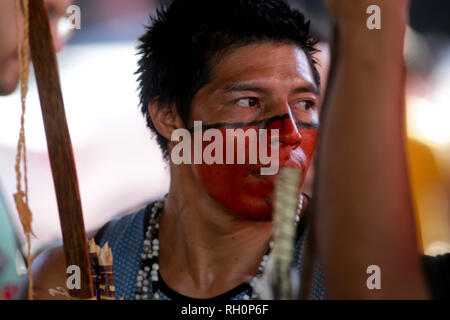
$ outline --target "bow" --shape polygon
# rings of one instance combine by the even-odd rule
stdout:
[[[94,294],[91,276],[88,246],[85,230],[80,196],[72,146],[66,118],[61,90],[55,51],[50,30],[47,10],[42,0],[30,0],[29,5],[29,18],[30,46],[40,100],[50,160],[57,200],[64,247],[66,266],[79,266],[81,273],[81,286],[80,290],[74,289],[69,291],[71,297],[81,299],[93,298]]]

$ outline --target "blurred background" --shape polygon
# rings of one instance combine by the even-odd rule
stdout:
[[[138,108],[136,76],[136,46],[138,37],[144,32],[144,26],[160,1],[155,0],[75,0],[74,4],[81,8],[81,30],[74,30],[67,46],[58,56],[64,100],[77,166],[86,226],[87,230],[95,230],[115,216],[129,212],[164,194],[169,187],[169,174],[158,147],[148,131]],[[408,68],[407,104],[408,126],[408,149],[412,186],[420,239],[423,250],[430,254],[450,251],[450,22],[448,15],[450,4],[449,0],[412,0],[411,21],[405,51]],[[32,239],[34,251],[43,248],[60,236],[58,214],[38,97],[33,75],[31,75],[26,123],[30,195],[30,203],[34,216],[33,228],[36,237]],[[14,165],[19,131],[20,103],[19,92],[7,97],[1,97],[0,136],[0,181],[2,190],[20,241],[24,243],[12,196],[15,191]],[[320,68],[325,79],[328,69],[331,22],[319,0],[291,0],[292,5],[302,9],[312,21],[313,31],[321,41]],[[61,33],[68,33],[67,24],[61,23]],[[314,170],[310,171],[308,190],[313,180]]]

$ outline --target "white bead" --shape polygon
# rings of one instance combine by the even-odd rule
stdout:
[[[156,263],[155,262],[152,266],[152,269],[155,270],[159,270],[159,265]]]
[[[243,296],[244,301],[245,300],[249,300],[250,298],[247,294]]]
[[[160,297],[158,293],[155,293],[154,296],[155,299],[159,299]]]
[[[157,282],[158,280],[158,276],[152,276],[151,278],[153,282]]]

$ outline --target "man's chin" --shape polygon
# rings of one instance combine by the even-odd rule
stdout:
[[[273,216],[272,211],[273,211],[272,202],[268,200],[264,199],[258,199],[258,201],[253,201],[243,202],[237,205],[233,206],[233,208],[229,208],[233,213],[233,214],[242,219],[258,222],[268,222],[272,221]]]
[[[6,96],[11,94],[16,90],[17,86],[5,86],[0,83],[0,96]]]
[[[0,96],[4,96],[12,94],[18,87],[19,83],[19,79],[3,79],[2,75],[0,73]]]
[[[9,62],[4,61],[5,63],[0,65],[0,96],[8,95],[14,92],[17,88],[19,84],[19,66],[17,58],[13,58],[7,61]]]

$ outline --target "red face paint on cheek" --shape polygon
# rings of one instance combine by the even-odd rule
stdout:
[[[249,164],[249,154],[252,149],[247,142],[245,148],[245,164],[237,164],[238,153],[244,151],[238,149],[235,143],[233,164],[226,164],[227,155],[226,140],[227,142],[226,128],[217,128],[222,132],[223,140],[223,164],[208,164],[204,163],[193,165],[193,171],[196,178],[208,194],[216,201],[234,214],[245,219],[257,221],[270,221],[272,217],[274,184],[278,175],[267,176],[261,175],[261,167],[269,167],[261,164],[258,157],[257,164]],[[280,145],[279,150],[279,167],[287,166],[299,168],[306,174],[311,162],[317,141],[318,129],[299,129],[301,137],[299,144],[294,147]],[[234,128],[230,124],[226,124],[229,130],[237,130],[242,129],[242,133],[254,130],[258,133],[259,128],[251,125],[246,127],[241,125]],[[211,143],[203,142],[203,151]],[[259,142],[256,148],[260,148]]]
[[[314,155],[315,150],[317,146],[318,138],[319,134],[319,130],[315,128],[310,128],[312,129],[300,129],[299,131],[302,137],[300,144],[300,147],[303,151],[306,157],[306,166],[305,170],[309,169],[312,160]],[[305,178],[306,174],[304,171],[304,175],[303,179]]]

